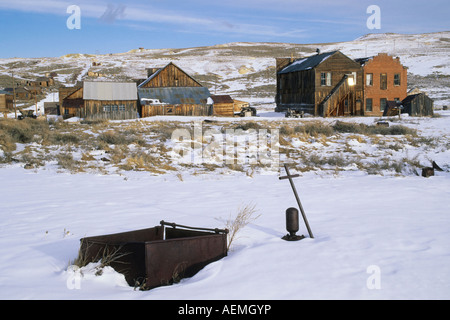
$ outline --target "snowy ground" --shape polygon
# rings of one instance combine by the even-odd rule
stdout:
[[[314,235],[298,242],[286,242],[280,238],[285,234],[285,209],[297,205],[288,182],[279,180],[277,174],[247,176],[243,174],[219,175],[212,173],[195,176],[183,175],[183,182],[173,174],[155,176],[144,172],[129,172],[125,175],[105,175],[89,173],[68,174],[49,169],[25,170],[22,164],[0,167],[0,299],[225,299],[450,299],[450,173],[444,170],[429,178],[417,176],[370,175],[356,170],[343,171],[336,174],[311,172],[302,174],[295,182]],[[164,220],[187,225],[223,228],[226,220],[245,204],[255,204],[259,218],[242,230],[227,257],[207,266],[192,278],[184,279],[178,284],[141,292],[127,285],[123,276],[107,267],[99,277],[94,267],[76,271],[70,264],[77,255],[80,238],[151,227]],[[424,136],[449,135],[450,113],[442,112],[441,118],[421,118],[414,122]],[[449,150],[443,150],[437,155],[439,164],[447,168],[450,161]],[[308,235],[302,224],[299,234]]]

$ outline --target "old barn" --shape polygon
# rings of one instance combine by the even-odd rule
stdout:
[[[137,89],[135,82],[94,82],[84,81],[82,87],[78,87],[64,98],[62,104],[62,111],[65,118],[74,116],[87,119],[104,119],[115,120],[134,119],[138,117],[137,102]]]
[[[404,113],[407,113],[412,116],[433,116],[433,109],[434,101],[424,93],[420,93],[408,95],[405,99],[402,100],[403,110]]]
[[[137,87],[142,117],[161,115],[204,116],[212,115],[212,106],[207,104],[207,101],[210,96],[209,90],[177,66],[171,62],[162,68],[152,68],[148,69],[148,78]]]
[[[295,60],[291,58],[277,58],[277,78],[276,111],[281,112],[289,109],[311,114],[315,116],[331,116],[358,115],[362,114],[363,86],[361,65],[357,62],[338,51],[322,53],[318,51],[315,55],[308,57]]]

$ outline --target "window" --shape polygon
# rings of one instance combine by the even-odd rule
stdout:
[[[103,111],[106,112],[110,112],[111,110],[111,106],[109,105],[104,105],[103,107]]]
[[[126,110],[125,105],[121,104],[120,106],[119,104],[119,111],[125,111]]]
[[[113,112],[117,112],[118,110],[118,105],[113,105],[112,104],[111,109]]]
[[[367,98],[366,101],[366,111],[371,112],[373,111],[373,103],[372,98]]]
[[[381,75],[380,73],[380,89],[382,90],[386,90],[387,88],[387,75],[386,73],[382,73]]]
[[[380,101],[380,111],[384,111],[386,107],[387,103],[387,99],[385,98],[381,98]]]
[[[366,75],[366,86],[373,86],[373,74],[371,73],[367,74]]]
[[[331,86],[331,72],[321,72],[321,86]]]
[[[401,83],[400,74],[394,74],[394,86],[400,86]]]

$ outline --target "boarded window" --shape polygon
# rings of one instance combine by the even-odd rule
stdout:
[[[372,98],[367,98],[366,101],[366,111],[371,112],[373,111],[373,102]]]
[[[401,82],[401,79],[400,74],[394,74],[394,85],[396,86],[400,86]]]
[[[366,75],[366,86],[373,86],[373,74],[371,73],[367,74]]]
[[[381,75],[380,73],[380,89],[382,90],[386,90],[387,88],[387,75],[386,73],[382,73]]]

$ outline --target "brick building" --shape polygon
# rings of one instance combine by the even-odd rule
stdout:
[[[361,65],[363,69],[364,89],[364,103],[363,114],[367,116],[382,116],[384,111],[387,107],[389,101],[402,101],[407,95],[407,68],[402,65],[398,57],[395,58],[385,53],[380,53],[376,56],[368,58],[356,59]]]

